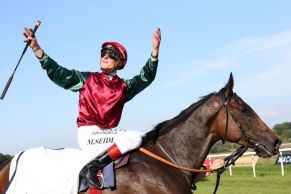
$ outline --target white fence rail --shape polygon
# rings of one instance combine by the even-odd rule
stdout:
[[[251,155],[252,159],[251,159],[253,171],[253,176],[256,177],[256,171],[255,167],[256,163],[254,157],[257,154],[254,152],[247,152],[243,154],[243,156],[247,156]],[[229,155],[233,153],[227,153],[223,154],[211,154],[206,157],[210,160],[214,158],[218,158],[230,156]],[[282,153],[284,152],[291,151],[291,148],[281,148],[283,149],[279,149],[280,155],[282,158]],[[283,160],[280,161],[281,165],[281,173],[283,177],[285,173],[284,172],[284,165]],[[230,176],[232,176],[232,165],[230,165],[229,168]]]

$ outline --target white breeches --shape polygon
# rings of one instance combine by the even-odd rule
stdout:
[[[112,129],[101,130],[98,126],[83,126],[79,128],[78,129],[78,142],[80,149],[92,150],[92,151],[96,150],[97,152],[101,152],[105,150],[115,143],[119,149],[122,154],[137,148],[141,145],[142,141],[142,137],[144,136],[144,133],[136,131],[126,130],[114,128]]]

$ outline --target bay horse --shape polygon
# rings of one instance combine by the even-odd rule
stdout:
[[[153,130],[148,132],[144,138],[142,147],[176,164],[196,169],[200,169],[211,148],[217,141],[221,140],[239,144],[247,148],[251,148],[261,157],[269,157],[278,154],[281,141],[278,137],[259,117],[252,108],[239,97],[233,90],[234,83],[232,74],[230,74],[227,84],[217,92],[210,93],[191,105],[174,118],[160,123]],[[193,173],[168,166],[138,151],[132,151],[130,156],[129,165],[126,167],[117,169],[116,174],[117,185],[115,191],[105,190],[101,192],[104,194],[187,194],[192,194],[192,184],[200,173]],[[0,191],[3,193],[8,184],[9,162],[0,171]]]

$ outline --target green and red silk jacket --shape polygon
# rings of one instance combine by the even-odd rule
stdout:
[[[122,79],[115,75],[111,78],[107,74],[96,72],[81,72],[77,70],[69,70],[61,66],[51,58],[45,54],[45,57],[40,61],[42,68],[46,70],[50,79],[59,86],[75,92],[79,91],[79,114],[77,120],[78,127],[84,126],[95,125],[102,129],[116,128],[120,120],[124,104],[148,86],[149,86],[154,79],[157,71],[158,61],[151,58],[146,62],[145,66],[141,69],[140,74],[135,76],[131,79],[126,80]]]

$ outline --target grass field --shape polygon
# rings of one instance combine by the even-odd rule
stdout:
[[[252,167],[232,167],[232,176],[229,175],[229,170],[226,170],[221,177],[220,184],[218,189],[217,194],[291,194],[291,165],[284,165],[284,171],[286,175],[282,176],[281,171],[281,166],[273,164],[260,164],[256,165],[256,177],[253,177]],[[214,174],[209,176],[205,181],[197,183],[197,190],[193,192],[196,194],[212,194],[214,190],[216,181],[216,174]]]

